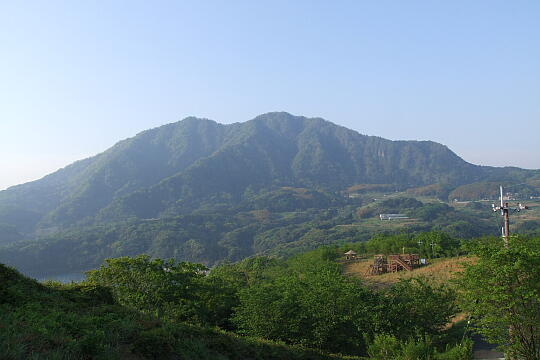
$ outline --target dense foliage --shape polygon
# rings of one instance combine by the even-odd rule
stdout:
[[[12,360],[43,359],[183,359],[212,360],[243,359],[264,360],[268,359],[317,360],[341,359],[341,356],[330,356],[314,350],[289,346],[260,339],[238,336],[218,330],[201,327],[187,323],[156,318],[120,305],[110,289],[93,283],[62,285],[57,283],[40,284],[22,276],[12,269],[0,264],[0,358]],[[134,289],[130,297],[141,295],[142,288]]]
[[[211,271],[210,275],[230,281],[238,291],[230,303],[234,305],[232,315],[233,328],[240,333],[300,345],[318,348],[328,351],[355,354],[366,354],[368,344],[379,334],[391,334],[404,342],[421,335],[437,336],[438,345],[451,342],[445,335],[445,327],[457,310],[453,291],[445,287],[432,285],[420,279],[413,281],[403,281],[385,290],[373,291],[357,280],[341,275],[341,268],[335,261],[340,255],[340,249],[333,247],[324,247],[283,261],[265,258],[254,258],[235,264],[222,265]]]
[[[467,360],[471,359],[472,341],[466,338],[462,344],[450,348],[440,354],[434,346],[430,337],[425,337],[417,339],[410,339],[406,341],[401,341],[394,336],[385,334],[379,334],[375,336],[374,341],[369,345],[368,352],[370,358],[378,360],[386,360],[390,359],[395,360]]]
[[[180,322],[203,326],[218,327],[241,335],[281,342],[291,346],[317,349],[321,351],[354,355],[366,355],[380,334],[386,334],[406,344],[419,337],[433,339],[429,345],[432,353],[445,354],[456,349],[451,346],[458,341],[446,331],[446,326],[457,311],[454,293],[449,288],[432,285],[422,280],[403,281],[385,290],[373,291],[357,280],[343,276],[338,261],[341,250],[335,247],[324,247],[286,260],[264,257],[253,257],[238,263],[224,264],[216,267],[206,274],[205,268],[197,265],[169,260],[151,259],[146,256],[112,259],[97,270],[91,271],[82,286],[98,289],[107,289],[117,305],[173,327]],[[152,342],[165,341],[166,333],[155,329]]]
[[[106,264],[99,269],[88,272],[88,281],[110,288],[119,303],[144,313],[153,315],[160,319],[165,313],[167,317],[182,320],[191,320],[196,318],[199,312],[190,312],[196,307],[202,305],[198,294],[202,291],[198,288],[199,280],[207,269],[201,265],[186,262],[178,263],[172,260],[151,259],[147,256],[143,255],[133,258],[122,257],[124,258],[107,259]]]
[[[295,208],[295,196],[289,196],[287,202],[279,202],[283,193],[299,195],[300,202],[309,201],[314,208],[294,211],[274,212],[257,208],[255,203],[245,202],[242,209],[217,212],[207,212],[161,219],[133,220],[126,222],[87,227],[53,234],[31,241],[17,242],[0,248],[0,261],[15,267],[27,274],[38,277],[86,270],[96,268],[107,258],[145,254],[159,258],[171,257],[177,260],[201,263],[210,266],[226,261],[236,261],[258,254],[274,255],[286,257],[324,245],[346,243],[360,243],[380,234],[387,235],[395,234],[409,238],[408,242],[393,247],[392,252],[400,252],[403,246],[416,249],[428,257],[452,254],[442,239],[433,241],[413,238],[419,233],[431,230],[457,238],[466,239],[497,232],[490,209],[457,209],[441,203],[425,203],[409,198],[395,198],[362,206],[362,199],[343,199],[341,206],[327,208],[328,195],[297,189],[285,189],[274,192],[267,192],[262,198],[277,205]],[[391,229],[392,223],[378,220],[378,211],[391,206],[395,210],[406,213],[416,218],[414,222]],[[366,209],[374,216],[365,220],[357,215]],[[531,227],[526,230],[525,225],[522,231],[536,231],[539,227]],[[380,231],[389,225],[389,230]],[[380,252],[390,251],[381,248]]]
[[[319,348],[334,352],[354,353],[364,348],[362,334],[368,332],[372,320],[375,301],[371,292],[359,285],[341,276],[339,267],[334,263],[310,263],[311,258],[291,263],[284,271],[274,278],[253,285],[240,292],[240,302],[233,319],[241,333],[311,347]]]
[[[531,360],[540,358],[540,238],[511,237],[508,247],[504,247],[502,240],[498,239],[485,239],[469,244],[469,250],[478,257],[478,262],[466,269],[460,284],[463,291],[463,300],[464,308],[471,313],[479,332],[494,343],[499,344],[512,359],[520,359]]]
[[[132,353],[142,358],[162,358],[173,355],[197,359],[283,358],[314,359],[332,358],[322,353],[337,353],[380,359],[470,359],[472,343],[447,325],[459,311],[465,310],[471,314],[475,329],[491,340],[504,346],[507,353],[523,359],[537,359],[540,305],[538,272],[540,255],[538,238],[513,238],[508,249],[495,239],[482,239],[467,243],[466,248],[479,259],[466,269],[457,289],[446,284],[436,285],[420,278],[399,281],[393,285],[375,290],[367,287],[360,280],[343,275],[339,260],[345,248],[354,247],[362,254],[392,252],[407,245],[430,256],[448,256],[464,251],[459,241],[439,231],[409,235],[379,235],[366,242],[322,247],[284,260],[270,257],[252,257],[236,263],[224,263],[208,271],[203,265],[141,256],[109,259],[99,269],[89,272],[86,282],[68,285],[50,283],[43,285],[22,277],[13,270],[0,265],[0,328],[0,346],[12,359],[21,359],[31,355],[37,358],[122,358]]]

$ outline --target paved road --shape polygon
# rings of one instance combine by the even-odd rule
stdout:
[[[474,335],[472,339],[473,339],[474,343],[473,352],[473,358],[478,360],[485,359],[504,359],[504,354],[500,352],[495,349],[496,345],[490,344],[485,341],[480,335]]]

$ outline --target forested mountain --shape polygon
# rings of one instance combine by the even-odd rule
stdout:
[[[45,234],[76,225],[83,225],[137,218],[157,218],[189,213],[197,209],[217,209],[237,204],[261,190],[279,186],[290,186],[339,191],[358,183],[377,184],[394,184],[405,187],[442,183],[460,185],[482,180],[503,178],[503,169],[471,165],[442,145],[427,141],[391,141],[376,137],[363,135],[319,118],[309,118],[294,116],[287,113],[267,113],[247,122],[224,125],[209,120],[190,117],[178,122],[142,132],[136,136],[122,141],[99,155],[74,163],[40,180],[12,187],[0,193],[0,223],[14,226],[17,232],[25,234]],[[505,169],[506,177],[518,178],[526,176],[531,172],[519,169]]]
[[[467,209],[458,211],[446,205],[405,201],[371,204],[370,191],[391,193],[407,189],[420,196],[431,193],[444,201],[452,190],[452,198],[474,199],[490,181],[529,182],[520,192],[537,196],[540,192],[538,172],[514,168],[498,168],[477,166],[464,161],[445,146],[429,141],[394,141],[363,135],[319,118],[306,118],[283,113],[268,113],[247,122],[224,125],[210,120],[191,118],[142,132],[91,158],[76,162],[39,180],[0,191],[0,260],[34,276],[83,270],[98,266],[105,258],[145,253],[152,256],[200,262],[210,266],[225,261],[235,261],[260,253],[286,256],[329,243],[366,240],[379,231],[405,231],[403,227],[380,228],[368,222],[380,212],[404,212],[418,220],[406,226],[407,231],[436,229],[464,238],[496,233],[498,227],[482,214],[471,217]]]

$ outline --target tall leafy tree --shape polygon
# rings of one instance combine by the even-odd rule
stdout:
[[[200,281],[206,269],[203,265],[181,262],[177,262],[173,260],[152,259],[146,255],[141,255],[133,258],[127,257],[108,259],[98,270],[88,271],[87,276],[87,281],[111,288],[116,299],[122,304],[146,313],[154,315],[159,318],[164,316],[183,320],[200,318],[204,311],[200,308],[201,304],[197,301],[201,288]]]
[[[470,312],[477,326],[478,331],[490,341],[500,345],[510,358],[531,360],[540,358],[540,238],[530,238],[514,237],[510,239],[508,247],[504,247],[502,240],[498,239],[486,239],[478,241],[470,246],[470,251],[478,257],[478,262],[467,267],[460,282],[463,292],[463,308]]]
[[[342,276],[334,263],[320,261],[315,264],[308,261],[314,259],[297,259],[283,275],[271,280],[257,283],[240,292],[240,304],[235,312],[234,320],[241,333],[336,352],[358,353],[366,350],[362,335],[370,327],[373,305],[373,293],[354,282]]]
[[[454,291],[445,286],[431,285],[425,279],[419,278],[414,278],[407,280],[402,280],[391,287],[386,291],[386,299],[382,314],[383,321],[377,323],[379,331],[395,335],[397,337],[404,340],[420,335],[434,335],[440,333],[444,328],[457,313],[456,298]]]

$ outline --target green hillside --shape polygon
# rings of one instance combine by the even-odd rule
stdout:
[[[470,360],[472,347],[471,332],[479,333],[508,351],[530,360],[538,358],[540,298],[538,294],[539,274],[536,270],[540,264],[540,238],[513,236],[507,247],[500,238],[484,238],[463,242],[438,231],[413,234],[379,235],[366,242],[326,246],[285,259],[262,256],[252,257],[239,262],[223,264],[210,269],[200,264],[140,256],[108,259],[97,269],[87,272],[84,282],[67,284],[49,282],[42,284],[21,275],[15,270],[0,264],[0,357],[8,359],[313,359],[387,359],[406,360]],[[374,254],[395,254],[401,251],[412,252],[429,259],[430,265],[405,273],[387,274],[369,279],[365,276],[365,261],[345,259],[343,253],[354,248],[360,257],[370,257]],[[509,325],[520,331],[516,341],[509,341]],[[473,314],[471,327],[462,322],[464,315]]]
[[[145,254],[203,263],[210,266],[223,261],[236,261],[255,254],[270,254],[286,256],[330,243],[366,240],[378,232],[441,230],[463,238],[495,234],[498,230],[489,210],[464,208],[459,204],[436,203],[441,199],[476,200],[493,195],[499,181],[511,187],[528,182],[515,190],[528,197],[539,195],[538,172],[514,168],[498,168],[475,166],[464,161],[443,145],[427,141],[391,141],[376,137],[363,135],[319,118],[306,118],[283,113],[268,113],[247,122],[224,125],[209,120],[190,118],[143,132],[132,138],[124,140],[99,155],[79,161],[41,179],[0,192],[0,260],[34,276],[84,270],[97,267],[106,257]],[[380,212],[405,212],[415,221],[395,224],[382,224],[376,220]],[[392,197],[416,198],[422,202],[394,203],[380,201]],[[540,226],[534,215],[522,229],[532,233]]]
[[[236,261],[258,254],[274,255],[284,258],[328,244],[350,242],[361,243],[381,233],[413,233],[434,229],[465,239],[487,234],[498,235],[497,223],[489,204],[475,210],[466,206],[454,207],[438,202],[420,201],[398,194],[381,201],[369,202],[360,198],[350,199],[304,189],[286,188],[255,197],[253,201],[242,203],[239,208],[216,212],[202,212],[159,219],[133,220],[123,222],[84,227],[60,232],[34,240],[20,241],[0,248],[0,261],[15,267],[26,274],[45,279],[49,275],[69,273],[96,268],[107,258],[145,254],[160,258],[172,258],[213,266],[224,261]],[[382,212],[403,212],[411,216],[410,220],[394,221],[381,221],[378,216]]]
[[[17,360],[36,359],[203,359],[211,360],[218,359],[300,359],[320,360],[343,359],[339,356],[326,355],[321,352],[255,338],[243,337],[227,332],[184,323],[157,319],[140,313],[119,304],[107,288],[89,284],[62,285],[58,284],[41,284],[25,277],[0,263],[0,358]]]
[[[457,311],[453,290],[420,282],[402,282],[384,291],[372,291],[361,283],[342,274],[337,248],[322,248],[285,260],[263,257],[251,258],[238,263],[221,265],[208,272],[202,265],[151,258],[144,256],[109,259],[97,270],[88,273],[85,282],[63,285],[55,282],[42,284],[21,275],[16,271],[0,264],[0,356],[7,359],[262,359],[352,359],[369,356],[375,358],[383,337],[391,338],[394,351],[402,347],[413,353],[420,351],[438,359],[449,359],[451,354],[461,354],[457,359],[468,359],[470,341],[462,343],[454,330],[449,331],[446,326]]]
[[[301,188],[284,188],[256,196],[253,201],[245,201],[235,208],[219,211],[208,211],[156,219],[134,219],[124,222],[88,226],[66,230],[32,240],[14,242],[0,247],[0,261],[15,267],[26,274],[40,278],[47,278],[52,275],[78,272],[98,267],[107,257],[134,256],[144,253],[156,257],[196,262],[211,266],[227,261],[236,261],[258,254],[272,255],[285,258],[327,244],[338,244],[346,242],[362,243],[380,234],[414,234],[422,231],[437,230],[459,239],[468,239],[485,235],[499,235],[500,214],[491,211],[491,202],[471,202],[443,203],[434,198],[426,197],[411,198],[409,193],[374,194],[370,193],[354,198],[348,198]],[[530,210],[512,214],[511,227],[513,232],[535,235],[540,233],[540,203],[536,200],[527,200]],[[395,221],[380,221],[379,213],[404,212],[410,219]]]
[[[394,184],[407,187],[443,183],[459,185],[482,180],[509,177],[517,181],[529,176],[534,172],[518,169],[504,169],[475,166],[464,161],[443,145],[427,141],[390,141],[378,137],[366,136],[318,118],[297,117],[286,113],[268,113],[247,122],[224,125],[208,120],[191,118],[143,132],[134,137],[120,142],[103,153],[75,163],[37,181],[13,187],[0,193],[0,223],[15,225],[19,232],[29,234],[44,233],[71,226],[121,220],[132,217],[151,218],[182,214],[201,208],[227,206],[239,203],[251,193],[276,186],[306,187],[312,189],[343,190],[356,184]]]

